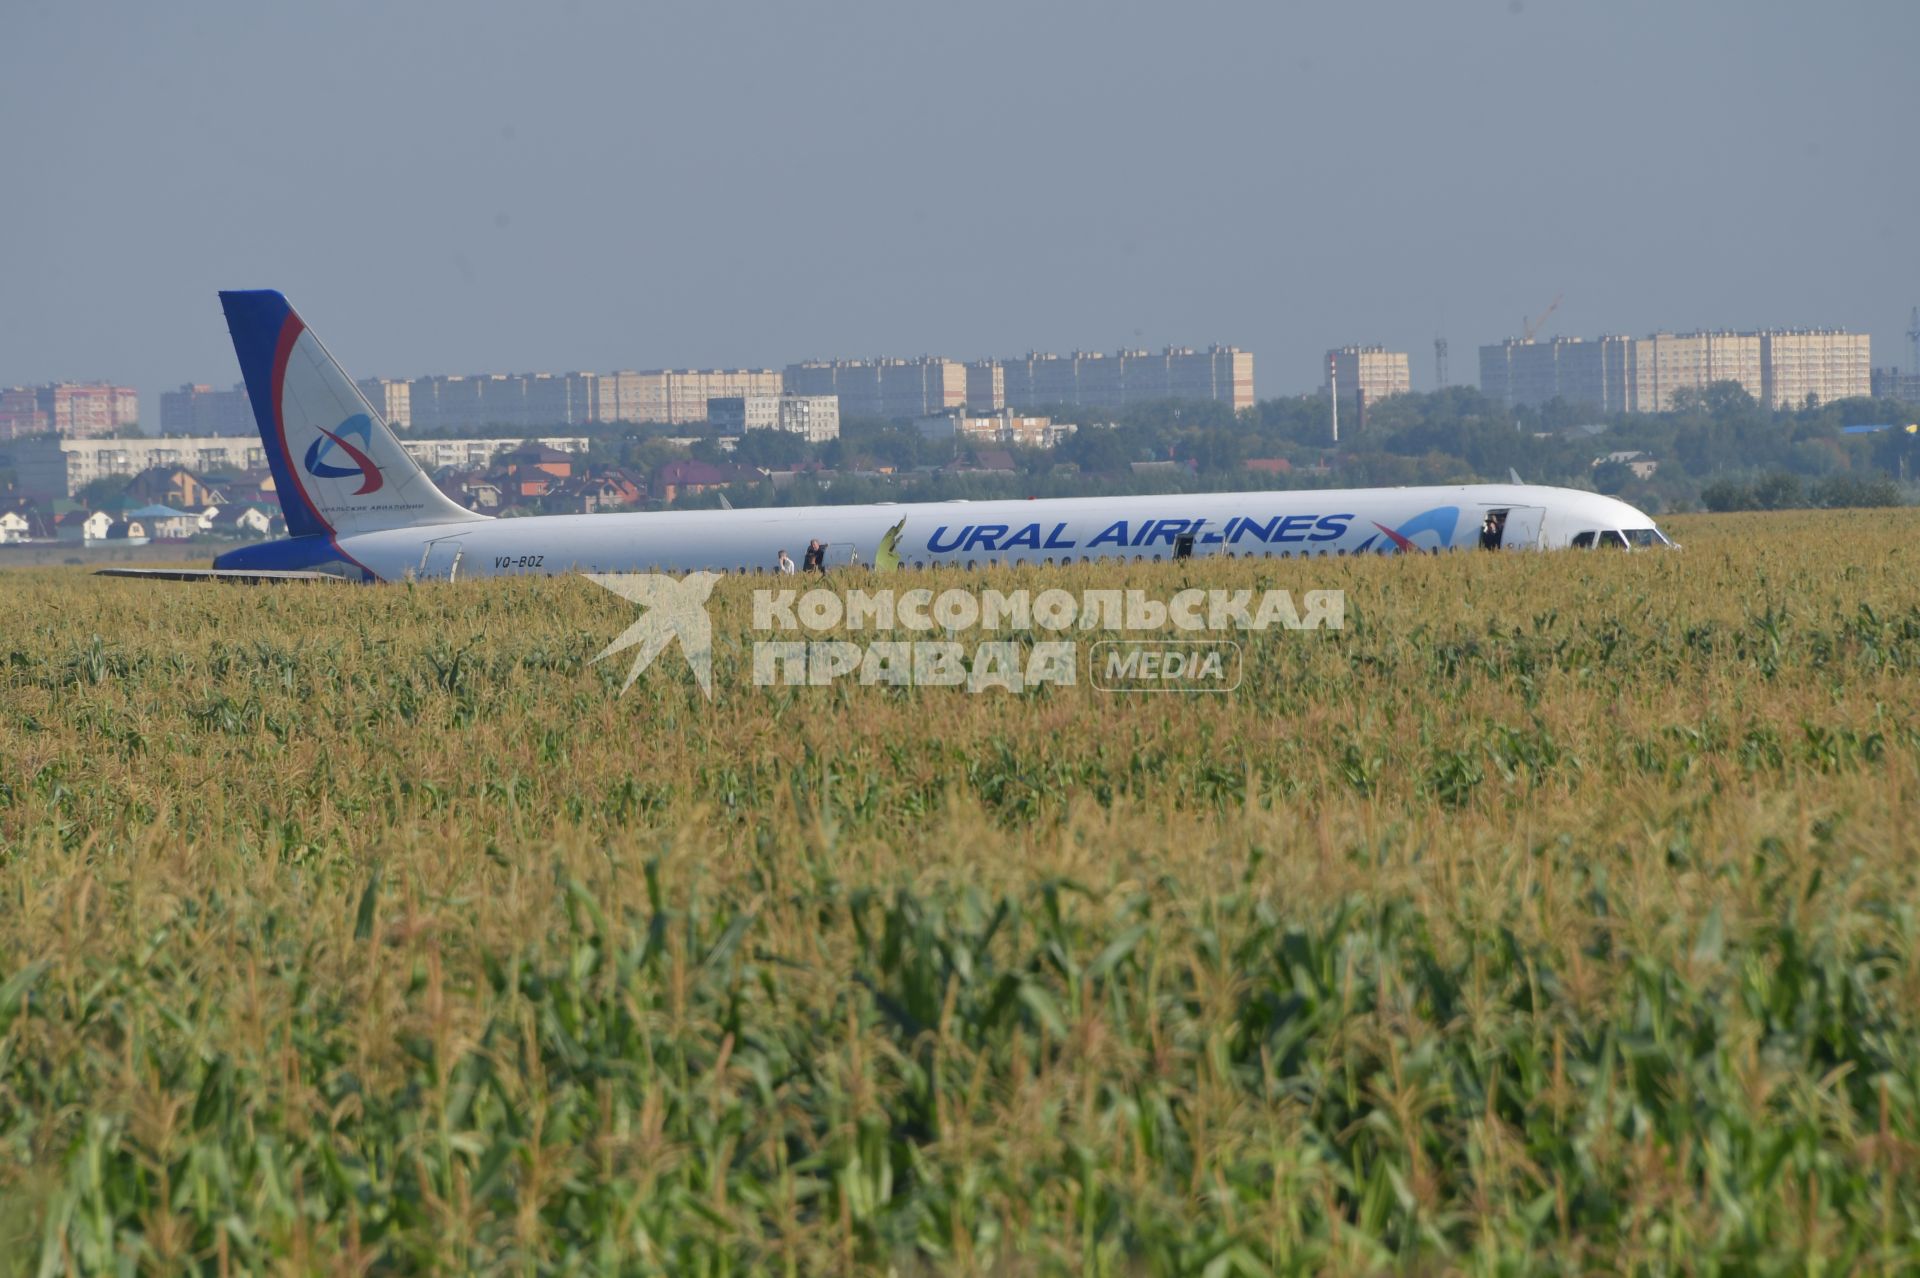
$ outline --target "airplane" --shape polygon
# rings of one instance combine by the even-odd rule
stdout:
[[[494,518],[465,509],[440,491],[280,292],[251,290],[219,293],[290,536],[225,551],[210,569],[102,569],[105,574],[180,579],[397,581],[589,572],[778,573],[780,552],[795,556],[816,539],[826,546],[824,565],[879,569],[1061,564],[1105,560],[1313,557],[1446,551],[1672,546],[1650,517],[1626,503],[1597,493],[1518,483],[1415,487],[904,503]]]

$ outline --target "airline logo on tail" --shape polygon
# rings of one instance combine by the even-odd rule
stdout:
[[[379,469],[365,450],[371,446],[372,422],[367,414],[359,413],[346,418],[333,432],[316,426],[322,438],[314,440],[307,450],[304,459],[305,469],[314,476],[327,479],[360,478],[361,486],[354,492],[356,496],[375,492],[383,486],[384,479]],[[344,466],[328,459],[335,456],[336,450],[353,464]],[[352,443],[349,439],[358,439],[359,447]]]

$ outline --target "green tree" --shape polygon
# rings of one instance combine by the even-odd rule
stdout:
[[[1800,506],[1806,499],[1807,489],[1799,477],[1782,471],[1774,471],[1762,476],[1753,486],[1754,503],[1759,509],[1770,510],[1788,509]]]
[[[1755,508],[1755,499],[1751,488],[1736,481],[1723,479],[1709,483],[1701,488],[1701,500],[1709,511],[1718,512],[1749,510]]]
[[[1592,469],[1592,479],[1594,487],[1598,492],[1609,495],[1617,495],[1632,485],[1636,478],[1631,468],[1625,463],[1611,460],[1603,462]]]
[[[122,495],[130,484],[132,476],[109,475],[92,480],[75,493],[74,498],[79,504],[90,507]]]

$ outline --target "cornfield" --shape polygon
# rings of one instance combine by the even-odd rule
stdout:
[[[670,651],[623,694],[626,659],[592,660],[634,610],[578,576],[364,588],[178,586],[41,570],[10,574],[0,703],[0,1273],[1158,1274],[1909,1271],[1920,1266],[1920,714],[1920,513],[1830,513],[1673,520],[1684,552],[1196,562],[994,572],[997,587],[1344,589],[1346,629],[1247,635],[1241,686],[1229,696],[1119,696],[1082,684],[1013,695],[939,688],[751,686],[752,578],[716,588],[712,701]]]

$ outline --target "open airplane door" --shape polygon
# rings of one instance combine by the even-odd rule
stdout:
[[[1507,511],[1501,538],[1501,549],[1540,549],[1546,512],[1545,507],[1515,506]]]

